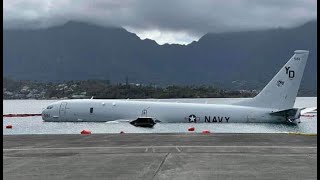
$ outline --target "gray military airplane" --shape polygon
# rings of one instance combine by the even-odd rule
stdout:
[[[63,100],[50,104],[42,113],[42,118],[44,121],[65,122],[78,122],[121,121],[126,121],[135,126],[148,127],[153,127],[157,122],[172,123],[183,123],[187,122],[200,123],[287,123],[296,124],[300,122],[300,113],[301,109],[293,108],[308,57],[310,51],[302,50],[296,50],[291,58],[280,70],[266,86],[256,97],[231,104],[212,104],[190,103],[162,102],[123,100],[81,99],[67,100]]]

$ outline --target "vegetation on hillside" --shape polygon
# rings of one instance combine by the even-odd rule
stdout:
[[[96,99],[104,98],[105,99],[124,99],[128,98],[132,99],[155,98],[212,98],[235,97],[251,97],[257,94],[257,91],[233,90],[223,90],[213,86],[179,86],[175,85],[164,87],[159,87],[150,85],[130,84],[112,84],[108,81],[102,80],[70,81],[59,83],[43,83],[32,81],[18,81],[6,78],[4,78],[3,85],[4,88],[3,99],[25,99],[29,98],[40,99],[65,98],[89,98],[93,96]]]

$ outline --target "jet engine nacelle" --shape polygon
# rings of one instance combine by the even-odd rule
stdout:
[[[154,118],[150,117],[141,117],[137,118],[137,119],[130,122],[130,124],[131,124],[138,127],[147,127],[151,128],[156,124],[156,120]]]

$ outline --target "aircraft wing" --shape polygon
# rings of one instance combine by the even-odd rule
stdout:
[[[131,121],[131,120],[124,119],[120,119],[118,120],[108,121],[105,123],[124,123],[122,122],[127,123]]]

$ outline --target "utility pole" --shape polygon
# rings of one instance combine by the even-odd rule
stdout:
[[[128,80],[128,76],[126,76],[126,86],[128,86],[129,85]]]

